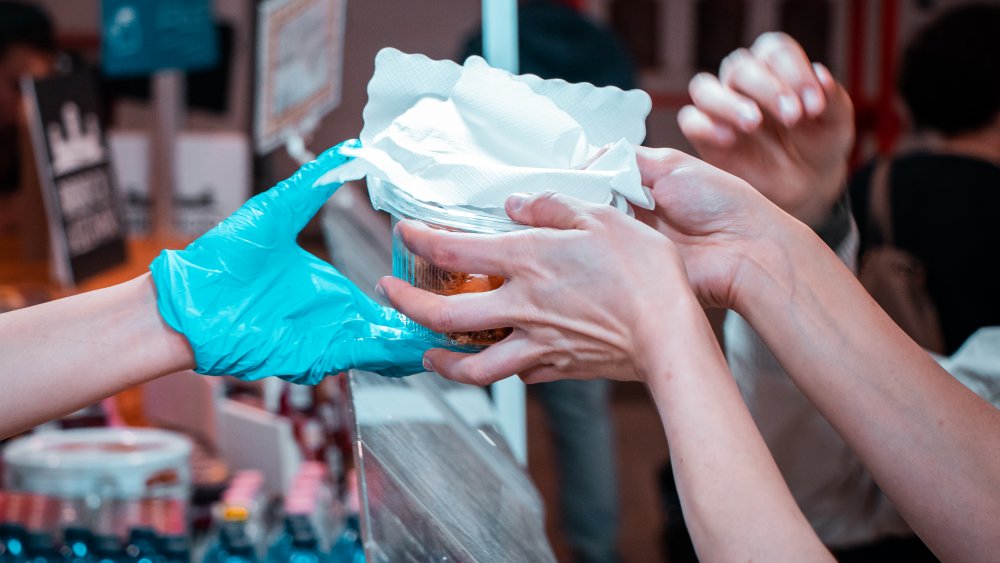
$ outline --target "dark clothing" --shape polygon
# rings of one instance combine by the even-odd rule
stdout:
[[[0,128],[0,195],[11,193],[17,190],[21,182],[21,169],[18,131],[15,126]]]
[[[546,79],[558,78],[573,83],[588,82],[597,86],[614,86],[626,90],[636,87],[635,73],[629,56],[620,40],[611,30],[585,17],[572,7],[553,0],[537,0],[521,4],[518,14],[519,42],[519,73],[533,74]],[[473,55],[483,56],[482,32],[477,31],[466,41],[461,54],[462,60]]]
[[[927,271],[927,289],[937,309],[945,341],[945,355],[951,355],[974,332],[981,327],[1000,325],[1000,184],[1000,166],[978,158],[923,152],[918,152],[894,158],[887,181],[891,191],[891,207],[895,245],[920,259]],[[860,257],[874,241],[869,222],[869,188],[874,166],[873,162],[858,171],[848,183],[853,211],[861,233]]]

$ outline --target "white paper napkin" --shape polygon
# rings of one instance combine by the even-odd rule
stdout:
[[[614,191],[643,208],[653,208],[653,199],[642,185],[633,147],[645,137],[645,119],[652,105],[646,92],[543,79],[532,75],[515,76],[489,66],[481,57],[470,57],[464,65],[407,54],[388,47],[377,54],[361,135],[362,147],[352,152],[356,159],[338,170],[339,179],[346,181],[370,175],[390,182],[418,200],[456,207],[501,208],[510,193],[562,192],[593,203],[610,203]]]

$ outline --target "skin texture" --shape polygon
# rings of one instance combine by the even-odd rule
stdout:
[[[737,50],[723,61],[717,77],[703,72],[692,79],[688,88],[694,103],[679,111],[677,123],[705,161],[747,181],[784,210],[811,226],[820,223],[844,189],[848,154],[853,144],[853,107],[845,89],[835,81],[823,65],[810,63],[801,47],[784,33],[768,33],[759,37],[751,48]]]
[[[651,229],[611,209],[552,194],[530,197],[516,196],[507,201],[507,211],[516,221],[542,228],[493,237],[441,232],[404,221],[398,227],[406,245],[443,269],[458,267],[505,276],[505,285],[491,292],[444,297],[417,289],[395,278],[384,278],[379,284],[389,301],[432,330],[476,330],[483,326],[514,326],[513,335],[477,355],[435,349],[425,356],[431,369],[458,381],[486,384],[516,372],[528,383],[569,377],[591,378],[599,375],[647,383],[663,419],[684,507],[700,557],[706,560],[831,560],[796,506],[747,411],[697,299],[690,288],[677,246]],[[718,173],[702,163],[700,171]]]
[[[736,310],[749,321],[798,386],[852,446],[914,530],[944,560],[981,560],[999,548],[995,533],[979,522],[995,522],[1000,509],[996,500],[998,455],[996,441],[998,412],[945,373],[927,354],[909,340],[885,315],[830,253],[816,250],[812,234],[801,225],[760,217],[754,220],[772,225],[767,243],[744,248],[743,260],[730,279],[705,276],[699,293],[707,301]],[[822,211],[839,194],[840,170],[850,147],[852,116],[844,91],[819,64],[810,66],[799,46],[785,35],[765,33],[751,49],[737,52],[724,63],[714,89],[692,82],[693,107],[678,118],[682,128],[705,159],[751,182],[762,194],[799,219],[814,225],[818,216],[803,210]],[[764,108],[772,99],[763,85],[751,86],[745,77],[766,75],[773,91],[799,93],[799,104],[805,108],[804,88],[818,81],[825,96],[825,108],[811,119],[780,121],[772,111],[767,125],[735,131],[729,151],[690,115],[707,115],[732,130],[741,103],[748,102]],[[995,130],[989,127],[957,138],[942,139],[939,150],[996,158]],[[672,185],[671,155],[647,153],[645,181]],[[681,215],[659,206],[654,222],[669,236],[674,236],[663,223],[683,221]],[[701,269],[686,260],[693,282]],[[659,204],[666,190],[653,190]],[[702,237],[702,245],[719,236]]]
[[[425,357],[445,377],[481,385],[519,372],[528,383],[579,374],[608,373],[611,378],[645,380],[658,400],[672,446],[693,434],[700,424],[671,425],[667,399],[687,400],[659,385],[692,375],[677,364],[705,373],[704,338],[682,301],[683,281],[672,265],[680,255],[698,302],[735,309],[752,324],[795,382],[852,447],[912,527],[939,556],[948,560],[983,560],[1000,548],[993,524],[1000,515],[1000,413],[951,377],[884,314],[840,261],[810,229],[782,211],[741,180],[677,151],[642,149],[639,164],[657,202],[657,214],[672,245],[652,240],[622,217],[592,229],[585,226],[566,236],[550,228],[574,223],[529,216],[516,204],[507,210],[519,222],[550,227],[513,236],[467,236],[402,226],[404,239],[413,250],[445,268],[488,269],[508,276],[512,282],[495,291],[460,300],[427,294],[393,278],[381,281],[383,291],[398,309],[434,329],[513,326],[522,336],[477,356],[433,349]],[[711,412],[740,411],[741,420],[715,421],[735,434],[749,433],[752,423],[741,404],[716,393],[719,404],[700,407]],[[739,528],[698,530],[713,523],[709,518],[691,530],[701,553],[712,553]],[[713,496],[686,480],[682,471],[677,477],[688,510],[706,510],[700,501]],[[764,470],[769,460],[755,462],[755,486],[784,490],[778,474]],[[744,506],[736,494],[726,508],[758,515],[781,509]],[[780,543],[808,541],[788,522]],[[559,286],[516,283],[523,273]],[[763,549],[769,540],[748,538],[742,549]],[[537,199],[554,202],[561,198],[549,195]],[[729,458],[735,467],[748,461]]]
[[[149,381],[160,376],[194,367],[193,353],[185,338],[168,327],[157,312],[155,288],[148,274],[119,285],[0,315],[0,383],[4,390],[0,395],[0,436],[10,436],[43,422],[74,411],[129,387]]]

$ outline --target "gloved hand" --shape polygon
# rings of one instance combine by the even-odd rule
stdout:
[[[316,384],[327,374],[355,368],[396,377],[422,372],[421,355],[432,346],[404,329],[400,314],[373,301],[333,267],[299,247],[295,237],[339,186],[327,173],[351,159],[339,153],[342,147],[358,147],[359,141],[348,141],[328,150],[283,182],[248,201],[235,213],[181,251],[164,250],[151,264],[160,314],[167,324],[187,338],[193,349],[198,373],[209,375],[232,375],[249,381],[272,375],[300,384]]]

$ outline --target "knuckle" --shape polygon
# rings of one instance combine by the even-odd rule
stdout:
[[[751,52],[745,48],[741,48],[736,50],[735,50],[725,57],[720,64],[720,73],[729,73],[743,65],[748,60],[752,58]]]
[[[457,256],[454,250],[445,243],[438,243],[431,246],[428,250],[428,255],[425,257],[438,267],[446,270],[454,267],[457,260]]]
[[[496,379],[484,366],[473,357],[470,357],[455,365],[455,375],[462,380],[471,382],[478,385],[485,385],[491,383]]]
[[[585,215],[592,219],[596,223],[600,225],[606,225],[614,222],[621,213],[609,206],[601,206],[592,209]]]
[[[778,31],[772,31],[761,34],[756,40],[751,49],[752,52],[763,55],[770,54],[788,47],[790,44],[794,44],[794,40],[784,32]]]
[[[673,148],[658,148],[654,150],[653,156],[655,160],[664,163],[670,163],[676,160],[680,151]]]
[[[534,198],[533,203],[541,207],[547,207],[556,204],[561,204],[561,199],[558,193],[554,191],[545,191],[540,193]]]
[[[453,332],[456,324],[454,312],[446,303],[436,301],[431,304],[432,308],[428,316],[428,327],[438,332]]]

